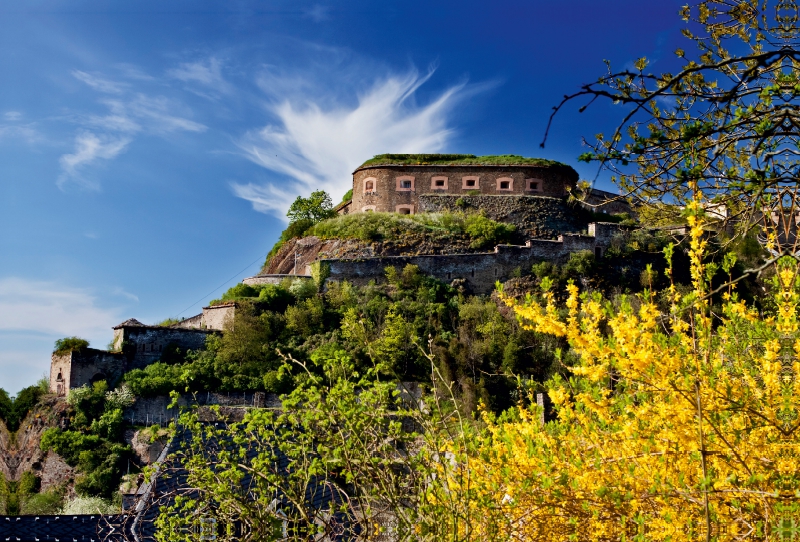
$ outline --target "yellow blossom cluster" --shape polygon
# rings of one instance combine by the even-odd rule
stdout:
[[[679,296],[674,287],[665,293],[672,310],[662,310],[650,293],[614,305],[569,285],[565,311],[559,309],[551,292],[523,302],[501,295],[526,328],[567,339],[571,350],[564,377],[550,380],[548,394],[554,405],[556,419],[542,424],[538,406],[520,406],[516,418],[499,421],[486,416],[488,434],[469,460],[473,498],[467,515],[473,519],[467,538],[478,540],[718,540],[792,540],[800,538],[800,512],[797,505],[800,494],[800,441],[797,430],[800,425],[800,333],[798,329],[798,262],[788,257],[776,263],[773,315],[763,315],[737,298],[732,289],[722,297],[723,311],[712,314],[704,258],[706,246],[699,207],[689,208],[690,246],[693,292]]]

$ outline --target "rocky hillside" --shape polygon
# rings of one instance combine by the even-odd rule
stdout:
[[[387,214],[382,217],[392,224],[383,229],[372,224],[365,224],[358,228],[351,227],[344,235],[338,232],[346,228],[334,228],[324,222],[310,229],[305,237],[287,240],[260,272],[264,274],[306,274],[307,266],[319,258],[361,258],[385,256],[411,256],[425,254],[453,254],[491,251],[494,243],[475,243],[475,237],[466,233],[438,227],[434,224],[414,223],[408,219],[407,227],[402,226],[403,220],[392,214]],[[459,216],[481,213],[487,218],[499,223],[514,225],[514,231],[500,242],[522,244],[529,239],[555,239],[562,233],[577,233],[585,230],[590,222],[595,221],[598,217],[582,208],[557,198],[539,197],[471,196],[448,196],[427,195],[419,197],[422,209],[432,213]],[[598,218],[608,220],[613,217],[603,215]],[[342,221],[342,217],[331,220]],[[365,223],[371,221],[364,216]]]
[[[419,236],[409,235],[403,239],[376,241],[364,241],[357,239],[321,239],[316,236],[311,236],[289,240],[281,248],[269,261],[261,272],[267,274],[305,274],[307,266],[320,258],[362,258],[380,256],[395,256],[425,254],[448,254],[474,252],[477,250],[470,248],[470,239],[451,238],[446,242],[429,239]]]
[[[0,472],[8,481],[19,481],[23,472],[30,471],[41,478],[41,489],[45,490],[68,483],[73,475],[73,470],[54,452],[44,452],[39,448],[42,435],[47,428],[66,425],[66,404],[54,397],[44,397],[38,405],[28,413],[16,433],[10,433],[4,424],[0,421]]]

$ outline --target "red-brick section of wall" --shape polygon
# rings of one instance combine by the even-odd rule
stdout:
[[[366,209],[382,212],[395,212],[399,206],[413,206],[414,210],[419,209],[418,196],[422,194],[467,194],[474,190],[487,195],[503,194],[532,195],[559,197],[565,196],[568,188],[574,187],[578,179],[577,173],[569,166],[533,166],[529,165],[477,166],[445,166],[435,165],[397,166],[385,165],[361,168],[355,171],[353,177],[353,198],[350,212],[361,212]],[[477,187],[467,187],[461,180],[465,177],[477,177]],[[401,180],[412,180],[413,189],[397,189]],[[501,189],[499,179],[509,179],[509,189]],[[437,188],[433,178],[441,180],[446,177],[445,187]],[[536,187],[531,191],[531,179]]]

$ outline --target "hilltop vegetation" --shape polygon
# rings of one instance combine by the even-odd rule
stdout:
[[[521,165],[544,166],[557,166],[570,167],[562,163],[547,159],[523,157],[518,155],[487,155],[479,156],[471,154],[379,154],[363,163],[359,168],[382,165]]]

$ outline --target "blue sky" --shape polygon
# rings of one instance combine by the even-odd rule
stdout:
[[[111,340],[112,326],[132,316],[149,324],[171,316],[191,316],[226,288],[255,273],[283,228],[285,208],[298,195],[322,187],[338,201],[349,188],[351,171],[371,155],[384,152],[445,152],[539,156],[571,163],[584,178],[594,178],[594,167],[576,164],[583,136],[611,130],[621,111],[611,104],[598,104],[582,115],[573,107],[560,116],[545,149],[539,148],[549,112],[562,96],[603,74],[603,58],[619,69],[646,55],[654,70],[674,70],[673,49],[684,44],[677,10],[683,1],[597,0],[459,1],[226,1],[0,1],[0,259],[0,386],[14,393],[47,372],[54,339],[77,334],[101,349]]]

